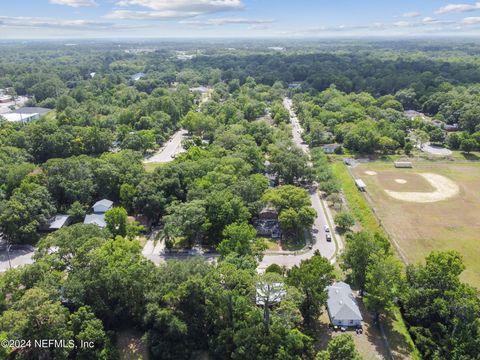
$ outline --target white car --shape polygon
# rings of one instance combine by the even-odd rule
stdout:
[[[330,231],[330,230],[328,226],[329,225],[324,225],[324,231],[327,233],[331,232]]]

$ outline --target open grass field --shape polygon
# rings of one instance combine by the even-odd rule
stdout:
[[[469,163],[421,162],[415,163],[413,169],[395,169],[392,163],[380,162],[362,163],[351,171],[355,176],[364,180],[367,186],[367,195],[376,214],[392,239],[400,249],[400,253],[410,263],[420,262],[432,251],[456,250],[463,255],[466,269],[462,276],[464,280],[480,289],[480,263],[478,259],[480,255],[480,163]]]

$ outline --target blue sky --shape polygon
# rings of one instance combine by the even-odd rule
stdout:
[[[191,37],[350,37],[373,36],[480,36],[480,1],[404,0],[294,0],[116,0],[0,0],[0,39],[25,38],[134,38]]]

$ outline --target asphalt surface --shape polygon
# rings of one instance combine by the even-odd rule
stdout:
[[[448,156],[452,155],[452,151],[448,149],[433,145],[429,144],[431,143],[425,143],[427,144],[423,144],[423,145],[420,149],[424,152],[428,153],[432,155],[443,156]]]
[[[300,251],[296,253],[286,252],[283,254],[277,252],[273,254],[266,253],[262,261],[257,268],[257,272],[263,272],[270,264],[276,264],[290,268],[313,256],[315,251],[318,250],[322,256],[334,263],[337,250],[334,237],[330,242],[326,240],[326,233],[324,229],[326,225],[329,227],[326,215],[315,183],[310,188],[309,192],[312,205],[317,214],[314,223],[312,234],[312,239],[311,250],[307,247],[304,251]],[[283,103],[285,107],[289,112],[292,126],[292,132],[293,140],[307,155],[311,154],[308,145],[304,144],[301,136],[303,130],[293,109],[291,99],[285,98]],[[337,236],[331,228],[332,237]]]
[[[144,163],[166,163],[172,161],[175,157],[177,155],[185,151],[182,145],[182,140],[186,138],[187,130],[181,129],[174,134],[165,145],[154,154],[144,160]]]
[[[12,245],[9,252],[5,250],[0,251],[0,272],[6,271],[11,268],[16,268],[24,265],[34,263],[33,256],[35,248],[29,245]],[[10,261],[8,260],[10,256]]]

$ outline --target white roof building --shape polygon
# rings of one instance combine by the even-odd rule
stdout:
[[[112,208],[113,206],[113,202],[107,199],[102,199],[94,204],[92,208],[93,208],[93,212],[97,214],[102,214],[106,212]]]
[[[52,231],[60,229],[65,226],[69,225],[71,221],[71,219],[69,215],[57,214],[48,220],[47,223],[42,226],[41,225],[41,230],[48,231]]]
[[[37,113],[26,114],[24,113],[8,113],[0,115],[0,116],[4,118],[6,121],[11,122],[29,122],[37,119],[41,116]]]
[[[106,223],[105,218],[105,214],[88,214],[90,215],[86,215],[86,216],[83,223],[88,225],[89,224],[95,225],[101,227],[101,228],[105,228],[107,224]]]
[[[347,327],[361,327],[363,318],[354,297],[351,289],[349,285],[343,282],[337,282],[332,285],[327,287],[328,294],[327,307],[331,323],[336,326]]]

